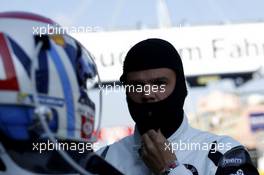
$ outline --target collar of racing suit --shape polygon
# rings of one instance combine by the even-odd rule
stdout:
[[[187,117],[184,112],[184,114],[183,119],[181,124],[179,128],[167,139],[170,142],[176,142],[180,141],[181,137],[185,131],[189,128],[189,125]],[[141,136],[137,128],[137,126],[135,126],[134,137],[134,142],[135,144],[133,148],[134,151],[138,152],[138,150],[141,146],[141,138],[140,138]]]

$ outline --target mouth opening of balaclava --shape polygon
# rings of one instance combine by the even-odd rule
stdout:
[[[135,102],[127,95],[127,99],[128,107],[130,114],[132,118],[135,122],[140,134],[142,135],[151,129],[157,130],[160,129],[164,136],[167,138],[173,134],[177,130],[181,124],[183,119],[183,107],[185,98],[187,95],[187,91],[184,74],[182,62],[180,57],[176,49],[168,42],[164,40],[155,38],[151,38],[140,42],[135,45],[130,49],[125,58],[123,68],[123,73],[121,77],[120,76],[120,81],[126,84],[126,79],[127,73],[137,71],[160,68],[168,68],[173,70],[176,74],[176,84],[173,91],[169,96],[162,100],[156,102],[144,103],[139,103]]]

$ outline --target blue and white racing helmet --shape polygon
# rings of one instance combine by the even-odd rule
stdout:
[[[19,147],[23,148],[23,144],[30,140],[45,139],[48,135],[46,131],[42,126],[38,116],[41,112],[45,117],[45,122],[49,130],[57,140],[70,140],[78,142],[93,142],[94,123],[95,113],[95,104],[91,99],[89,93],[93,87],[99,80],[96,67],[90,54],[78,41],[66,34],[58,30],[59,26],[53,21],[49,19],[35,14],[20,12],[8,12],[6,13],[0,13],[0,143],[4,143],[8,139],[7,143],[21,143],[21,145],[11,146],[16,151],[13,151],[13,157],[23,157],[16,148]],[[30,165],[30,161],[27,155],[31,155],[32,146],[30,152],[22,151],[26,159],[21,159],[15,158],[17,163],[26,164],[22,166],[34,172],[38,168],[37,172],[44,173],[48,172],[47,164],[51,162],[47,157],[48,153],[43,157],[36,155],[34,165]],[[60,171],[53,167],[54,170],[58,175]],[[0,159],[0,170],[1,166],[3,160]],[[0,144],[1,147],[10,144]],[[49,166],[56,166],[51,163]],[[46,167],[39,167],[44,164]],[[45,31],[45,34],[39,33]],[[16,142],[8,142],[9,141],[18,141]],[[53,157],[54,160],[58,160]],[[42,161],[43,163],[37,163]]]

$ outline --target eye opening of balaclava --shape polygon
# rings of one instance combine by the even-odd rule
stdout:
[[[178,128],[182,122],[183,118],[183,107],[185,98],[187,95],[187,91],[184,74],[182,62],[180,57],[177,51],[172,44],[164,40],[156,38],[151,38],[140,42],[133,46],[128,52],[125,58],[123,68],[123,73],[120,78],[120,81],[124,84],[126,84],[127,73],[137,71],[160,68],[168,68],[174,70],[176,74],[176,84],[173,91],[169,96],[162,100],[157,102],[145,103],[137,103],[132,100],[127,93],[127,98],[128,108],[132,118],[135,122],[140,134],[142,135],[146,132],[151,129],[155,129],[156,130],[160,129],[164,136],[167,138],[173,134]]]

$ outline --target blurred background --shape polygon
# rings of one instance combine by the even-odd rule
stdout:
[[[133,133],[134,124],[128,112],[124,92],[118,80],[122,72],[122,64],[125,54],[133,44],[150,37],[156,37],[168,40],[176,47],[182,57],[188,85],[189,94],[185,104],[185,111],[191,124],[195,127],[215,133],[228,135],[238,140],[248,148],[255,164],[260,170],[264,170],[264,39],[263,33],[264,29],[264,0],[204,0],[200,1],[192,0],[181,1],[177,0],[109,0],[105,1],[99,0],[58,0],[54,1],[50,0],[43,1],[31,0],[0,0],[0,11],[23,11],[36,13],[51,18],[63,27],[67,27],[68,33],[80,41],[93,55],[97,64],[103,87],[103,100],[101,129],[98,141],[103,145],[109,144]],[[99,102],[96,96],[100,89],[95,87],[92,93],[98,109]]]

